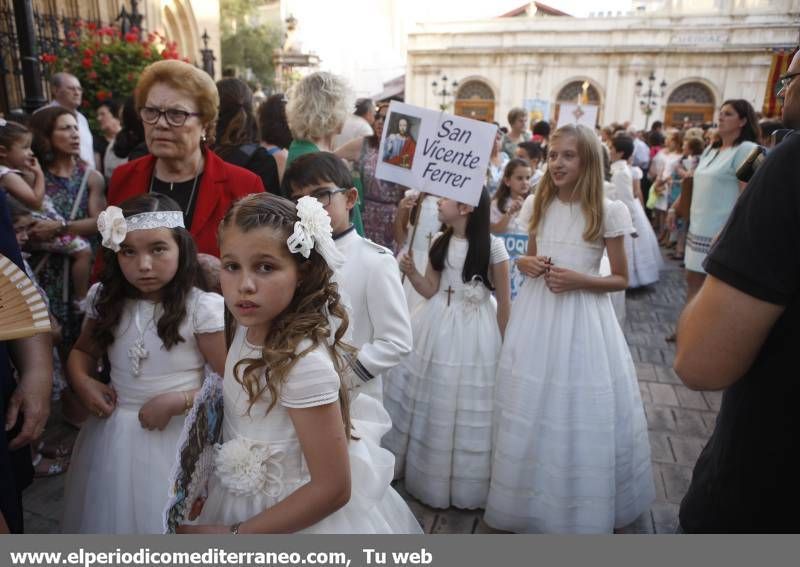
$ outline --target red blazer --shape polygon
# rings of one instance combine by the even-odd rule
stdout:
[[[258,176],[246,169],[227,163],[210,150],[205,150],[205,165],[201,182],[198,188],[197,200],[190,230],[199,252],[219,256],[219,250],[217,242],[217,231],[219,224],[227,211],[234,202],[251,193],[264,192],[263,183]],[[120,166],[116,168],[110,181],[107,199],[109,205],[118,205],[127,199],[148,192],[156,160],[155,156],[149,155]]]

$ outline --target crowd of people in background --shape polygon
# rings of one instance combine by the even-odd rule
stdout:
[[[32,477],[68,473],[65,531],[158,532],[163,495],[152,486],[168,475],[183,416],[202,382],[204,362],[228,379],[220,292],[241,327],[264,330],[236,334],[236,356],[272,348],[291,349],[286,360],[262,352],[285,380],[263,386],[236,378],[235,406],[280,400],[287,435],[299,442],[310,471],[296,468],[293,488],[255,506],[282,508],[288,519],[277,523],[243,500],[232,508],[218,495],[233,489],[224,478],[200,526],[185,526],[184,531],[348,530],[413,532],[419,529],[387,480],[403,477],[409,494],[432,507],[484,508],[489,526],[519,532],[610,532],[634,521],[654,500],[647,427],[631,357],[623,335],[625,290],[657,285],[664,255],[685,267],[689,306],[704,286],[709,256],[748,183],[739,170],[761,146],[771,152],[785,125],[775,119],[761,120],[746,99],[725,100],[714,123],[669,125],[656,120],[646,132],[627,123],[554,128],[545,120],[529,123],[527,110],[512,108],[506,128],[498,124],[480,203],[476,207],[423,195],[375,175],[389,102],[352,98],[347,80],[321,71],[301,79],[290,91],[256,99],[250,86],[238,78],[213,79],[184,62],[162,61],[145,69],[130,100],[104,102],[95,108],[96,132],[82,113],[82,87],[74,76],[59,72],[51,81],[52,102],[24,120],[0,119],[0,185],[17,240],[3,248],[21,250],[25,268],[48,301],[53,324],[47,348],[30,342],[28,358],[15,356],[16,377],[3,375],[4,399],[23,406],[22,436],[3,447],[2,528],[21,531],[19,494]],[[319,480],[320,459],[330,457],[380,466],[351,448],[360,446],[354,434],[338,453],[307,441],[315,423],[299,424],[293,411],[339,400],[324,423],[356,424],[365,444],[393,452],[395,466],[388,478],[353,477],[378,492],[372,502],[338,494],[327,502],[301,492],[303,480],[330,492],[330,482]],[[253,280],[284,271],[298,298],[338,315],[340,297],[350,307],[347,347],[337,330],[330,355],[323,348],[331,319],[317,321],[307,344],[298,339],[304,303],[290,299],[268,319],[255,321],[259,306],[235,302],[252,285],[255,297],[271,299]],[[42,367],[64,420],[82,430],[75,447],[42,443],[46,403],[12,396],[15,383],[42,382]],[[304,252],[272,249],[275,234],[291,241],[309,208],[309,198],[323,207],[334,240],[317,236]],[[163,219],[118,243],[101,228],[117,213],[122,218]],[[141,363],[160,344],[172,353],[146,381],[128,375],[126,357]],[[125,444],[147,447],[148,475],[132,484],[123,481],[142,466]],[[146,254],[154,275],[139,280],[127,263]],[[698,336],[687,321],[666,341]],[[296,506],[318,506],[319,513],[304,517],[289,497],[300,493]],[[166,228],[174,236],[148,241],[143,235]],[[174,247],[176,270],[159,271]],[[26,366],[34,354],[42,357],[38,375]],[[317,292],[303,284],[309,272],[317,273]],[[241,437],[264,416],[239,424]],[[118,494],[102,507],[98,490]],[[122,419],[119,410],[129,404],[140,410]],[[361,392],[348,408],[346,389]],[[330,383],[314,385],[315,371]],[[796,290],[778,296],[795,302]],[[310,356],[306,365],[285,362]],[[269,261],[251,257],[257,248]],[[531,358],[531,344],[544,350]]]

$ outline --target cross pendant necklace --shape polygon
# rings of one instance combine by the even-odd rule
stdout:
[[[454,292],[455,294],[455,291],[450,285],[445,291],[444,289],[444,293],[447,293],[447,305],[449,308],[451,301],[451,297]]]
[[[183,215],[188,215],[191,210],[192,205],[195,195],[199,178],[202,172],[198,171],[195,176],[193,182],[192,188],[186,208]],[[153,186],[156,175],[154,170],[151,178],[148,193],[153,193]],[[172,193],[174,186],[174,182],[170,182],[170,193]]]
[[[145,347],[144,339],[145,331],[149,325],[149,321],[142,329],[140,313],[142,302],[137,303],[134,321],[137,330],[139,334],[137,339],[134,343],[128,350],[128,356],[131,361],[132,367],[132,372],[135,377],[139,377],[141,373],[141,361],[149,357],[149,352]]]

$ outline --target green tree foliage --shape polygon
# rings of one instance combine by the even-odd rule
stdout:
[[[254,25],[254,17],[256,9],[263,4],[263,0],[220,0],[221,26],[221,51],[223,68],[235,68],[238,75],[244,75],[248,69],[265,88],[274,85],[273,53],[282,43],[282,31],[279,27],[266,25]]]
[[[223,68],[233,67],[237,69],[237,75],[241,75],[244,70],[250,69],[257,80],[265,87],[274,85],[274,73],[273,54],[275,49],[281,45],[281,31],[271,26],[263,25],[257,27],[242,27],[232,34],[227,36],[223,35],[221,42],[222,62]]]

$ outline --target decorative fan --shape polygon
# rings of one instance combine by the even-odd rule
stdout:
[[[49,313],[46,305],[38,289],[31,279],[15,264],[0,253],[0,340],[8,340],[26,337],[51,331]]]
[[[164,525],[165,533],[174,533],[178,525],[197,518],[205,501],[209,481],[214,469],[214,448],[221,441],[222,433],[223,401],[222,378],[206,366],[203,386],[195,398],[193,406],[185,420],[170,481],[169,491],[170,497],[164,512]]]

